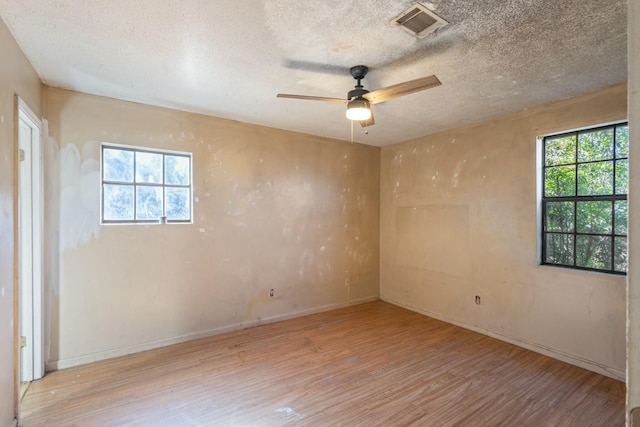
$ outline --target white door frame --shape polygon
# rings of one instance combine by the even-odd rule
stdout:
[[[18,192],[18,214],[19,296],[19,335],[26,337],[26,347],[20,349],[20,382],[29,381],[41,378],[44,374],[43,317],[43,247],[42,243],[43,227],[43,173],[41,131],[42,125],[40,120],[22,99],[18,97],[18,147],[19,151]]]

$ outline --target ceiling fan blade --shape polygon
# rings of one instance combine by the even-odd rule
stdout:
[[[359,122],[362,128],[366,127],[371,126],[375,124],[373,111],[371,109],[371,116],[369,119],[360,121]]]
[[[430,75],[432,76],[425,77],[386,87],[367,93],[364,97],[372,104],[380,103],[391,99],[410,94],[420,91],[439,86],[442,84],[435,75]]]
[[[305,100],[309,100],[322,101],[342,103],[347,103],[349,100],[345,99],[326,97],[310,96],[305,95],[285,94],[277,94],[277,97],[282,98],[300,99]]]

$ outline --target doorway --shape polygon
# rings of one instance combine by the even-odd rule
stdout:
[[[19,152],[18,173],[18,283],[19,361],[19,378],[22,390],[27,390],[23,385],[40,378],[44,375],[43,337],[43,263],[42,251],[43,219],[42,212],[43,200],[41,132],[41,122],[23,100],[18,97],[18,148]]]

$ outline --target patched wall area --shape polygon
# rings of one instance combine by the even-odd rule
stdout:
[[[47,185],[45,205],[49,214],[44,228],[49,231],[47,282],[50,286],[49,310],[51,319],[49,368],[60,368],[218,332],[377,298],[379,291],[379,148],[355,144],[49,88],[45,92],[45,113],[48,123],[46,142]],[[194,224],[100,225],[100,142],[106,142],[193,153]]]
[[[381,165],[381,298],[445,320],[478,330],[612,376],[623,379],[625,368],[625,277],[539,266],[537,261],[536,136],[626,119],[626,89],[623,84],[591,94],[532,109],[486,122],[382,148]],[[476,304],[475,296],[481,296],[480,305]]]

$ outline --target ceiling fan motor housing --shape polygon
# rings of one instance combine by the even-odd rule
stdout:
[[[359,85],[355,87],[357,88],[348,92],[348,94],[347,98],[350,100],[357,99],[362,99],[365,94],[369,93],[369,91],[365,89],[363,89],[361,85]]]

